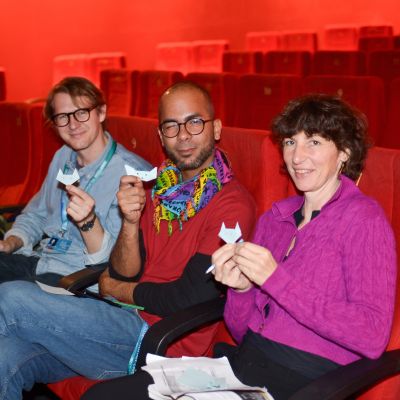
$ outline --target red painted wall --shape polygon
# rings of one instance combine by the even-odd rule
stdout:
[[[65,54],[116,51],[126,52],[129,68],[148,69],[154,66],[155,45],[159,42],[206,39],[230,39],[232,49],[244,49],[244,39],[246,31],[304,29],[317,31],[322,39],[323,27],[328,24],[393,24],[396,33],[400,33],[400,10],[398,0],[330,0],[200,0],[148,0],[144,1],[126,0],[57,0],[26,0],[14,1],[0,0],[0,66],[5,67],[7,75],[8,100],[22,100],[45,96],[52,83],[52,60],[54,56]]]

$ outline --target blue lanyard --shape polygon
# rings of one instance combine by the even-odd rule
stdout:
[[[105,158],[101,164],[97,169],[92,177],[85,186],[84,191],[88,193],[94,184],[100,177],[109,163],[114,154],[116,150],[117,144],[112,138],[112,144]],[[66,210],[68,201],[66,192],[64,191],[61,196],[61,220],[62,224],[61,229],[61,236],[63,236],[67,230],[69,222],[68,215]],[[69,168],[67,162],[64,167],[64,174]]]

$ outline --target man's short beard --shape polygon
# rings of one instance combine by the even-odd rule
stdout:
[[[174,162],[174,163],[180,171],[187,171],[194,170],[198,168],[213,154],[215,143],[213,141],[208,144],[208,146],[202,149],[198,157],[194,160],[187,162],[184,160],[178,160],[174,153],[169,150],[165,147],[165,151],[169,159]]]

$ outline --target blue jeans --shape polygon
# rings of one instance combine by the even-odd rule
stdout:
[[[130,311],[109,305],[101,301],[71,296],[56,295],[45,293],[35,283],[20,281],[2,283],[0,287],[0,399],[13,400],[22,398],[22,390],[30,390],[35,382],[47,383],[54,382],[76,375],[82,375],[92,379],[106,379],[126,375],[129,361],[142,327],[145,323],[135,311]]]

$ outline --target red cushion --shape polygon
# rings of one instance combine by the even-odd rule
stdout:
[[[83,394],[87,390],[92,386],[99,381],[90,380],[86,378],[80,377],[73,377],[56,383],[48,384],[48,388],[54,392],[59,397],[64,400],[78,400]]]

